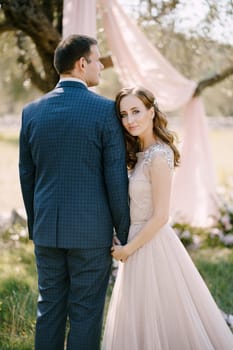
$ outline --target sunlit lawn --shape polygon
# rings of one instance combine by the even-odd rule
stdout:
[[[23,243],[11,246],[11,247],[3,245],[1,239],[0,244],[1,253],[0,258],[0,349],[7,350],[33,350],[33,340],[36,311],[37,289],[36,284],[37,284],[33,250],[33,245]]]
[[[33,350],[33,343],[36,310],[37,290],[36,284],[37,282],[35,264],[32,244],[21,243],[1,250],[0,261],[0,349],[7,350]],[[220,308],[227,313],[233,313],[233,292],[232,288],[233,282],[233,250],[225,248],[217,247],[202,249],[191,252],[192,259],[194,260],[199,270],[206,281],[211,292]],[[107,296],[105,312],[106,313],[111,291],[110,286]]]
[[[227,313],[233,314],[233,249],[228,248],[210,247],[204,247],[204,248],[190,252],[190,254],[197,267],[201,273],[217,303],[221,309]]]

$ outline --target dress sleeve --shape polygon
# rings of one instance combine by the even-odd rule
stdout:
[[[152,195],[153,207],[156,214],[157,219],[165,217],[169,219],[170,211],[170,201],[172,189],[172,184],[174,164],[174,156],[173,151],[168,145],[164,144],[159,144],[154,146],[150,151],[149,149],[148,155],[145,159],[145,164],[144,168],[147,173],[146,175],[151,183]]]
[[[150,180],[151,178],[151,172],[153,168],[154,165],[164,171],[164,167],[167,168],[168,173],[169,172],[173,172],[174,168],[174,155],[173,151],[168,145],[160,143],[158,143],[153,146],[145,152],[144,159],[144,171],[146,175]]]

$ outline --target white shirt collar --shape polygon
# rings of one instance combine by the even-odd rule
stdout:
[[[76,78],[72,77],[68,77],[66,78],[62,78],[58,81],[60,82],[67,81],[75,81],[81,83],[87,87],[86,81],[85,83],[83,80]]]

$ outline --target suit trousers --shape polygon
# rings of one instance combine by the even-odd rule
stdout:
[[[35,344],[35,350],[64,350],[65,336],[67,329],[68,334],[66,342],[66,350],[98,350],[100,346],[103,312],[111,265],[110,247],[97,248],[93,249],[68,249],[44,247],[36,245],[35,251],[38,275],[38,283],[39,293],[37,313]]]

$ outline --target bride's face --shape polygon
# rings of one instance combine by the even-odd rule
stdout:
[[[153,108],[147,109],[143,102],[136,96],[132,95],[128,95],[123,97],[120,102],[120,114],[123,126],[132,136],[144,137],[149,134],[153,131],[153,120],[154,112]]]

